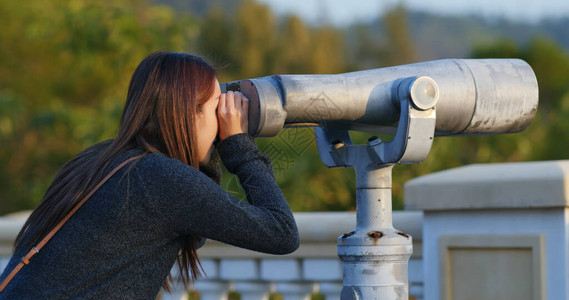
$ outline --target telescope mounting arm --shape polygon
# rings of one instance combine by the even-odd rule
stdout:
[[[429,153],[435,132],[435,125],[436,117],[435,106],[438,100],[438,87],[435,81],[430,77],[422,76],[403,79],[398,86],[397,99],[400,104],[400,116],[393,140],[386,142],[377,137],[371,137],[366,145],[353,145],[348,130],[335,128],[324,123],[314,129],[320,158],[327,167],[347,167],[362,163],[365,165],[376,164],[407,163],[415,163],[423,161]]]

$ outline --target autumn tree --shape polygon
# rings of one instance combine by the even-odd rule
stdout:
[[[406,8],[402,5],[398,5],[383,16],[383,20],[382,22],[385,34],[384,49],[385,50],[379,53],[386,56],[379,58],[384,62],[383,65],[388,66],[399,65],[414,62],[415,60],[415,48],[413,44],[408,25]]]
[[[278,74],[293,73],[297,74],[308,73],[310,68],[308,63],[310,59],[309,54],[311,47],[311,31],[298,16],[288,15],[283,22],[282,28],[279,33],[278,46],[276,50],[275,67],[274,71]]]
[[[0,162],[0,214],[18,209],[34,207],[41,199],[56,170],[75,153],[92,144],[115,135],[131,74],[138,63],[151,52],[161,49],[184,51],[195,38],[196,26],[190,18],[181,18],[166,6],[148,6],[146,2],[133,0],[123,1],[100,2],[84,0],[26,1],[6,0],[0,2],[0,77]]]

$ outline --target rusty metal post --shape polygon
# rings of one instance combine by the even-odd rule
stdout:
[[[392,141],[384,142],[378,137],[371,137],[366,145],[352,145],[348,131],[323,126],[315,128],[315,132],[320,156],[323,162],[330,167],[353,167],[356,172],[356,194],[357,224],[354,230],[344,234],[338,238],[338,256],[342,259],[344,276],[341,300],[358,300],[389,299],[399,300],[408,299],[408,262],[412,252],[412,237],[392,227],[392,168],[397,163],[410,163],[422,161],[427,155],[431,147],[435,129],[435,108],[438,98],[438,86],[430,77],[411,77],[403,80],[399,83],[397,97],[401,111],[397,129]]]
[[[408,262],[412,252],[412,240],[410,236],[393,228],[392,221],[391,176],[393,164],[355,166],[356,174],[357,225],[354,230],[339,237],[338,242],[338,254],[343,262],[344,281],[341,296],[341,300],[356,299],[408,299]]]

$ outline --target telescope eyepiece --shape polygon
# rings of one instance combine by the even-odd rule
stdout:
[[[232,83],[227,83],[225,86],[225,92],[233,91],[234,92],[241,92],[241,90],[239,82],[230,82]]]

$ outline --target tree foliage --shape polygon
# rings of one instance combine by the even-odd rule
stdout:
[[[83,0],[22,1],[6,0],[0,2],[0,146],[0,214],[34,207],[40,200],[57,169],[74,154],[92,144],[115,135],[131,74],[140,60],[157,49],[190,52],[202,55],[219,68],[220,81],[292,73],[336,73],[416,62],[414,39],[408,32],[407,11],[402,7],[396,7],[373,27],[361,26],[350,34],[328,25],[310,26],[294,15],[277,18],[267,6],[251,0],[245,0],[228,10],[224,1],[217,1],[204,13],[176,11],[171,7],[138,0],[101,1]],[[416,176],[448,168],[474,163],[553,159],[564,159],[564,150],[569,141],[564,131],[569,125],[566,115],[569,111],[569,56],[556,42],[536,36],[525,47],[504,38],[496,43],[486,43],[473,49],[472,58],[518,57],[526,60],[536,72],[540,88],[540,107],[534,123],[523,133],[501,136],[437,138],[427,159],[422,164],[398,166],[394,169],[394,207],[402,208],[402,183]],[[355,176],[352,169],[342,168],[328,169],[319,161],[312,128],[284,129],[277,137],[257,139],[257,144],[271,159],[277,180],[294,211],[355,209]],[[227,190],[241,196],[237,178],[225,174],[223,185]],[[354,141],[365,142],[369,134],[353,132]]]
[[[25,1],[7,0],[0,2],[0,71],[0,161],[0,213],[34,207],[40,200],[56,170],[75,153],[95,142],[113,137],[116,131],[130,76],[140,60],[153,51],[161,49],[180,51],[187,49],[197,32],[197,26],[191,18],[181,18],[168,7],[150,6],[141,1],[111,1],[67,0],[45,1],[35,0]]]

